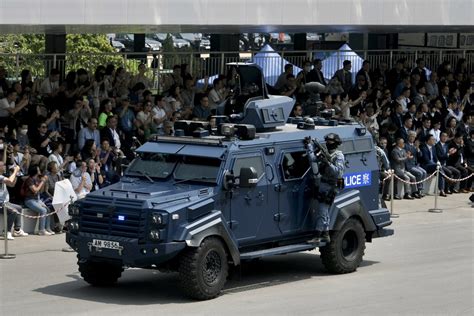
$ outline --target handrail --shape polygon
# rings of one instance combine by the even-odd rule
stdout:
[[[37,54],[25,53],[4,53],[0,52],[0,56],[13,56],[17,55],[28,56],[93,56],[97,55],[112,56],[129,55],[133,56],[174,55],[198,55],[203,54],[207,55],[238,54],[262,54],[273,54],[275,53],[288,55],[291,54],[299,54],[347,52],[353,52],[360,53],[360,55],[383,52],[392,53],[416,54],[420,52],[461,52],[465,54],[469,52],[474,54],[474,49],[464,49],[458,48],[454,49],[436,48],[409,48],[407,49],[382,49],[366,50],[362,49],[346,50],[287,50],[261,51],[257,50],[239,51],[190,51],[182,52],[184,51],[166,52],[161,51],[141,52],[114,52],[92,53],[41,53]]]
[[[342,66],[342,59],[346,58],[354,62],[358,57],[368,59],[372,64],[372,68],[376,68],[381,62],[387,63],[389,68],[400,58],[406,58],[414,68],[416,58],[424,58],[427,68],[434,70],[446,59],[455,64],[459,58],[467,59],[469,66],[468,72],[474,72],[474,49],[414,48],[402,49],[350,50],[313,50],[237,51],[225,51],[221,52],[209,51],[185,51],[165,52],[161,51],[145,52],[115,52],[93,53],[50,53],[34,54],[12,53],[0,53],[0,66],[6,66],[11,79],[17,80],[22,69],[31,69],[35,78],[45,78],[51,68],[59,68],[63,73],[83,67],[92,75],[98,65],[111,63],[123,67],[132,74],[136,73],[138,64],[143,61],[149,65],[149,74],[152,79],[154,88],[160,89],[164,83],[161,76],[165,74],[176,64],[188,64],[192,73],[201,78],[225,72],[225,63],[232,61],[246,62],[252,60],[257,55],[264,59],[268,58],[271,67],[275,68],[276,72],[283,71],[284,65],[288,62],[300,67],[306,59],[320,58],[324,59],[335,53],[338,59],[324,68],[329,72],[333,73]],[[267,83],[274,85],[276,78],[267,80]],[[358,54],[346,57],[348,52]],[[359,71],[353,67],[353,72]]]

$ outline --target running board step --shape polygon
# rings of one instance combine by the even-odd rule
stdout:
[[[306,243],[302,244],[296,244],[267,249],[249,252],[245,253],[241,253],[240,258],[242,260],[249,260],[264,257],[284,254],[303,251],[311,250],[317,247],[324,246],[326,243],[315,244],[311,244]]]

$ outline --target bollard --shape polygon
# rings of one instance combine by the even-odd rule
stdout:
[[[6,202],[5,200],[3,204],[4,224],[4,244],[5,244],[4,248],[5,252],[4,254],[0,254],[0,259],[12,259],[16,258],[16,255],[14,254],[9,254],[8,251],[8,240],[7,235],[8,229],[7,221],[8,223],[7,217],[7,213]],[[5,186],[4,189],[6,190]]]
[[[393,218],[397,218],[400,216],[397,214],[393,213],[394,205],[394,179],[395,181],[394,174],[394,170],[391,170],[391,175],[390,192],[391,197],[390,206],[390,217]]]
[[[435,182],[436,180],[434,199],[434,208],[430,208],[428,211],[428,212],[437,213],[442,213],[442,210],[438,208],[438,204],[439,186],[440,166],[439,163],[436,168],[436,173]]]

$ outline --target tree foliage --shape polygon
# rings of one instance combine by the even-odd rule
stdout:
[[[37,54],[44,54],[45,48],[45,35],[27,34],[29,35],[0,35],[0,65],[5,67],[11,77],[17,77],[20,71],[25,68],[31,69],[34,76],[43,75],[44,73],[44,56]]]
[[[10,77],[17,78],[22,69],[30,69],[34,76],[45,77],[45,69],[53,66],[54,59],[50,56],[45,55],[45,35],[28,34],[26,35],[0,35],[0,66],[4,66],[7,70]],[[95,34],[68,34],[66,37],[66,50],[65,71],[75,70],[82,68],[87,69],[91,75],[98,65],[105,65],[112,63],[118,67],[123,66],[131,70],[136,70],[139,62],[135,60],[127,60],[121,55],[117,55],[111,44],[105,35]],[[59,67],[62,62],[62,58],[57,58],[55,67]]]
[[[105,35],[89,34],[68,34],[66,37],[66,49],[67,53],[66,62],[66,71],[75,70],[80,68],[84,68],[90,72],[93,72],[98,65],[106,65],[111,63],[117,66],[124,66],[124,59],[120,56],[115,54],[114,49]]]
[[[178,56],[174,54],[172,54],[176,51],[174,45],[172,37],[168,32],[166,39],[163,41],[162,46],[162,50],[166,52],[171,53],[170,54],[163,56],[163,68],[166,69],[172,69],[174,65],[178,60]]]

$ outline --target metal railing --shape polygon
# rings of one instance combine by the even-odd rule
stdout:
[[[84,68],[92,75],[98,65],[105,65],[112,63],[117,67],[123,67],[133,74],[137,72],[138,63],[146,63],[149,67],[149,74],[158,87],[162,75],[170,72],[174,64],[188,64],[191,73],[200,78],[222,74],[226,71],[225,65],[230,62],[256,62],[260,64],[264,63],[266,68],[271,68],[273,73],[278,74],[282,72],[286,63],[291,63],[301,68],[305,61],[319,58],[326,61],[323,66],[325,74],[332,74],[338,69],[342,68],[342,62],[346,59],[351,60],[353,64],[353,72],[357,72],[361,60],[369,60],[373,68],[377,67],[381,62],[386,62],[390,69],[399,58],[406,58],[413,67],[417,58],[423,58],[428,69],[436,70],[443,61],[449,61],[454,67],[459,58],[465,58],[468,63],[470,73],[474,72],[474,50],[448,49],[438,49],[410,50],[398,50],[328,51],[323,50],[313,51],[261,51],[239,52],[178,52],[168,53],[164,52],[142,53],[60,54],[0,54],[0,66],[7,68],[9,77],[15,80],[19,78],[22,69],[30,69],[35,78],[44,78],[51,68],[57,68],[66,73],[70,70]],[[273,84],[276,78],[267,78],[269,83]]]

